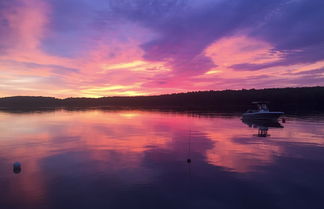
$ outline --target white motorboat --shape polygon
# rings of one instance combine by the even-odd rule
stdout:
[[[247,112],[243,113],[242,118],[245,119],[262,120],[276,120],[285,113],[283,112],[275,112],[269,111],[268,107],[267,106],[267,102],[253,102],[253,104],[256,104],[258,108],[258,110],[248,110]]]

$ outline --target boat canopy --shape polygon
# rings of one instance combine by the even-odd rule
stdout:
[[[252,102],[252,104],[256,104],[258,107],[259,111],[262,111],[260,110],[265,111],[269,111],[268,106],[267,108],[267,104],[270,102],[262,101],[254,101],[256,102]]]

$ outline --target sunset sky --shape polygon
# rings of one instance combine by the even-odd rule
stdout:
[[[308,86],[324,85],[324,0],[318,0],[0,0],[0,97],[18,95],[34,95],[62,97],[93,97],[123,95],[150,95],[201,90],[210,90]]]

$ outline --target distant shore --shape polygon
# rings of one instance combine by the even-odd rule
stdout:
[[[81,109],[91,109],[95,108],[106,109],[150,109],[173,110],[189,110],[223,112],[243,112],[248,109],[253,109],[252,101],[268,101],[271,110],[280,110],[288,113],[309,112],[324,112],[324,87],[301,87],[299,88],[284,88],[237,90],[209,91],[202,91],[152,96],[116,97],[88,98],[70,98],[60,99],[52,97],[32,96],[17,96],[0,98],[0,110],[4,111],[35,110],[40,110],[66,109],[70,110]]]

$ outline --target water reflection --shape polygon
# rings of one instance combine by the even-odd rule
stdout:
[[[258,133],[254,136],[263,137],[267,137],[271,135],[268,133],[269,128],[283,128],[282,124],[281,124],[276,120],[260,120],[246,119],[242,119],[242,122],[246,124],[250,127],[252,128],[256,128],[258,129]]]
[[[289,118],[284,128],[276,128],[267,124],[250,124],[254,128],[267,127],[272,134],[265,141],[254,135],[255,129],[247,127],[238,116],[220,116],[216,114],[198,117],[186,114],[137,111],[58,111],[42,113],[22,114],[0,113],[0,129],[2,133],[0,137],[0,208],[140,208],[294,208],[317,208],[322,205],[324,178],[324,139],[323,118],[312,119]],[[16,176],[12,171],[12,164],[18,160],[23,166],[23,172]]]

